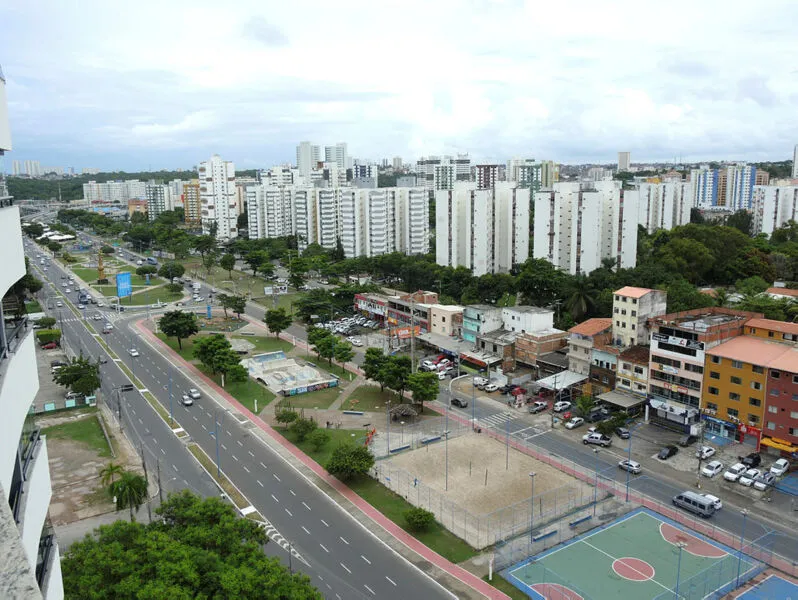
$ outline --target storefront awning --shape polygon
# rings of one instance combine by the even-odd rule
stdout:
[[[581,382],[587,380],[587,376],[574,372],[566,370],[551,376],[539,380],[535,382],[538,385],[543,388],[556,391],[564,389]]]
[[[630,395],[613,391],[609,391],[598,396],[598,399],[613,405],[626,409],[627,409],[647,403],[647,399],[644,397]]]
[[[763,437],[760,441],[761,444],[783,451],[790,452],[795,452],[798,448],[788,444],[781,443],[770,438]]]

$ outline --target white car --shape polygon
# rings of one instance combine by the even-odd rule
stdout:
[[[567,430],[568,429],[573,429],[582,426],[584,423],[584,419],[580,417],[575,417],[568,421],[565,426]]]
[[[714,460],[704,466],[701,471],[702,475],[711,478],[713,477],[722,471],[724,466],[720,461]]]
[[[72,290],[70,288],[66,288],[65,291],[65,293],[71,293]]]
[[[700,446],[696,451],[696,457],[702,460],[705,460],[715,455],[716,449],[712,447],[708,446]]]
[[[719,498],[710,494],[709,494],[703,493],[705,494],[700,494],[708,500],[713,503],[715,510],[719,510],[723,508],[722,502]]]
[[[104,307],[105,305],[102,301],[98,301],[96,304],[97,307]]]
[[[489,393],[496,392],[499,388],[499,386],[495,384],[491,383],[492,384],[488,384],[484,387],[484,391]]]
[[[441,371],[436,373],[439,380],[445,380],[447,376],[448,373],[445,371]]]
[[[129,355],[132,357],[139,357],[140,355],[137,349],[133,348],[132,348],[128,350]]]
[[[94,321],[99,321],[103,319],[102,315],[98,314],[96,314],[92,317]]]
[[[753,484],[754,488],[761,491],[765,491],[769,488],[775,485],[776,480],[776,476],[769,472],[763,472],[756,479]]]
[[[618,463],[619,468],[634,474],[640,474],[642,470],[640,463],[632,460],[624,459]]]
[[[778,477],[784,475],[788,471],[789,467],[789,462],[786,458],[781,458],[774,462],[771,466],[769,471],[775,476]]]
[[[67,286],[67,285],[65,282],[61,284],[61,287],[66,288]]]
[[[108,322],[106,322],[104,326],[104,329],[110,331],[114,329],[114,327],[112,323]]]
[[[354,338],[350,340],[349,340],[352,345],[356,347],[361,347],[363,346],[363,342],[358,338]]]
[[[759,469],[753,468],[748,470],[738,478],[738,482],[746,487],[750,487],[756,479],[760,476],[762,472]]]
[[[190,390],[189,388],[188,395],[193,399],[199,399],[201,396],[200,392],[196,389],[195,388],[191,388]]]
[[[473,378],[473,385],[476,386],[483,385],[488,383],[488,381],[486,378],[477,376]]]
[[[192,398],[186,394],[182,394],[181,399],[181,403],[185,406],[190,406],[194,403]]]
[[[56,307],[63,307],[63,303],[61,301],[57,301],[56,303]]]
[[[563,412],[571,408],[571,402],[567,401],[559,401],[554,404],[553,408],[554,412]]]
[[[725,480],[735,482],[733,481],[738,481],[741,476],[745,473],[747,467],[741,463],[737,463],[727,469],[723,476]]]

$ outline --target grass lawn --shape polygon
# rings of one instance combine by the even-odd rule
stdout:
[[[282,340],[272,336],[231,336],[236,339],[243,339],[255,345],[256,349],[251,352],[256,353],[261,353],[279,351],[281,350],[286,353],[290,352],[293,348],[293,346],[290,342]]]
[[[163,287],[155,287],[139,293],[135,293],[129,298],[122,299],[122,304],[142,306],[140,305],[154,304],[159,301],[168,303],[183,299],[183,291],[175,293],[169,291]],[[132,297],[132,302],[129,301]]]
[[[288,314],[292,314],[292,303],[302,296],[303,294],[299,292],[293,292],[286,294],[277,295],[277,304],[275,305],[272,296],[266,297],[263,296],[263,286],[261,286],[259,294],[254,295],[257,297],[253,300],[268,310],[276,308],[284,308]],[[271,285],[271,282],[266,282],[265,285]]]
[[[529,596],[524,593],[500,576],[498,573],[494,572],[492,581],[488,581],[488,576],[483,577],[483,580],[487,582],[495,588],[501,591],[514,600],[528,600]]]
[[[368,385],[360,385],[342,405],[342,410],[355,410],[381,412],[385,412],[385,406],[389,399],[396,399],[396,394],[387,390],[381,392],[379,387]]]
[[[182,349],[178,347],[177,339],[173,337],[168,337],[162,333],[158,333],[157,337],[163,341],[174,351],[187,361],[193,361],[193,341],[196,336],[191,338],[182,340]]]
[[[112,454],[104,436],[96,414],[86,418],[58,425],[44,428],[41,433],[53,438],[76,440],[85,444],[98,453],[99,456],[110,458]]]
[[[303,408],[311,409],[312,408],[327,409],[337,399],[342,389],[338,387],[334,387],[280,399],[286,401],[286,404],[298,409]]]
[[[371,477],[364,477],[346,482],[352,490],[401,527],[407,530],[403,515],[412,505]],[[407,531],[420,541],[452,562],[459,563],[475,556],[477,551],[445,529],[437,521],[429,531],[422,533]],[[338,443],[344,440],[360,440],[366,435],[364,430],[327,430],[332,436],[330,442],[317,452],[308,441],[297,442],[293,434],[281,428],[275,429],[320,465],[324,466]]]
[[[33,313],[42,312],[42,307],[38,301],[31,301],[25,302],[26,309],[28,313]]]

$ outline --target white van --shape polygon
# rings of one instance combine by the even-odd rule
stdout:
[[[703,495],[690,491],[685,491],[673,497],[673,504],[700,516],[704,518],[709,518],[715,513],[716,509],[714,499],[710,499]]]

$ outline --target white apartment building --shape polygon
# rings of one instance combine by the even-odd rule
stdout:
[[[554,311],[549,309],[531,306],[502,307],[502,325],[505,330],[523,334],[537,331],[550,330],[554,329]]]
[[[475,178],[477,186],[477,189],[490,189],[494,187],[499,178],[499,164],[479,164],[475,166]]]
[[[408,255],[429,253],[429,205],[428,194],[424,188],[414,187],[398,187],[394,189],[396,207],[395,212],[397,221],[396,236],[396,250]]]
[[[198,179],[194,179],[184,182],[182,200],[186,223],[193,224],[201,224],[201,209],[200,184]]]
[[[443,164],[435,165],[433,169],[433,187],[434,191],[443,190],[452,190],[457,179],[456,169],[456,165],[449,163]]]
[[[455,181],[469,181],[471,176],[471,160],[468,154],[459,154],[455,157],[449,156],[437,156],[421,157],[416,164],[419,185],[423,185],[428,191],[447,190],[453,189]]]
[[[733,211],[742,210],[750,210],[753,193],[753,189],[756,181],[756,166],[745,164],[740,165],[733,165],[725,167],[726,175],[725,202],[724,206]]]
[[[506,170],[506,177],[508,181],[517,183],[519,188],[527,188],[531,189],[532,193],[539,191],[542,187],[542,164],[534,159],[524,159],[516,157],[508,160]]]
[[[798,186],[754,186],[753,191],[752,207],[753,223],[752,229],[754,234],[764,233],[770,236],[777,229],[782,227],[790,220],[798,221]]]
[[[553,190],[535,193],[534,246],[533,257],[546,259],[557,267],[573,274],[581,273],[586,274],[602,266],[602,259],[612,259],[619,268],[633,267],[636,263],[638,208],[639,191],[622,191],[616,181],[594,183],[584,189],[577,183],[556,183]]]
[[[147,199],[146,191],[147,183],[137,180],[126,180],[124,181],[112,181],[100,183],[93,181],[83,184],[83,196],[84,200],[91,203],[95,202],[108,203],[125,203],[129,200],[134,199]]]
[[[6,598],[39,598],[61,600],[64,596],[58,542],[47,517],[52,493],[46,436],[42,436],[29,412],[39,387],[34,330],[25,317],[20,319],[5,311],[0,302],[0,316],[4,325],[0,330],[0,404],[3,408],[3,418],[0,422],[0,557],[0,589]],[[9,291],[26,273],[19,208],[3,200],[0,204],[0,239],[4,240],[3,267],[0,271],[0,296],[5,297]],[[0,70],[0,154],[12,149],[9,127],[4,78]]]
[[[692,169],[690,173],[690,180],[693,184],[694,199],[693,204],[695,207],[704,208],[718,205],[718,171],[710,169],[705,165],[698,169]]]
[[[529,254],[529,238],[530,198],[529,189],[522,189],[512,182],[498,182],[493,189],[479,190],[474,183],[457,182],[453,190],[436,191],[436,263],[445,266],[464,266],[471,269],[476,276],[488,273],[507,272],[516,264],[525,261]]]
[[[394,156],[392,160],[392,168],[396,171],[401,170],[403,166],[403,162],[401,157],[399,156]]]
[[[182,198],[184,190],[185,180],[175,179],[167,183],[169,187],[172,196],[173,208],[176,206],[182,206],[183,204]]]
[[[40,162],[35,160],[25,160],[25,170],[26,174],[30,177],[41,177],[42,173]]]
[[[295,231],[294,214],[293,210],[295,189],[291,187],[272,186],[264,184],[251,184],[246,187],[246,202],[248,217],[249,239],[284,237],[293,235]]]
[[[792,178],[794,179],[798,178],[798,143],[794,147],[793,163],[792,170]]]
[[[326,146],[324,149],[324,161],[327,163],[334,163],[338,165],[339,170],[346,172],[346,169],[351,167],[351,159],[348,155],[347,143],[342,142],[337,144],[334,146]]]
[[[341,240],[346,258],[360,256],[376,256],[396,251],[396,197],[395,188],[374,189],[346,189],[341,191],[340,217],[341,229]]]
[[[587,172],[587,179],[594,181],[599,181],[608,180],[613,178],[613,174],[611,170],[603,167],[590,167]]]
[[[18,160],[13,160],[12,165],[12,176],[19,176],[24,174],[24,165],[22,161]]]
[[[297,238],[298,249],[303,252],[309,244],[317,243],[317,213],[316,209],[317,199],[317,190],[313,188],[299,188],[294,191],[293,197],[294,201],[293,208],[294,212],[295,234]]]
[[[649,318],[666,314],[667,310],[667,295],[666,291],[627,286],[614,292],[613,299],[613,312],[612,341],[615,346],[624,348],[636,345],[649,345],[650,331],[647,324]]]
[[[154,221],[161,213],[175,209],[172,192],[170,185],[166,184],[158,184],[150,183],[145,186],[145,192],[147,203],[147,212],[149,221]]]
[[[689,223],[691,210],[695,199],[694,182],[686,182],[644,183],[639,184],[638,223],[646,228],[648,234],[660,229],[670,230],[675,227]]]
[[[308,141],[302,141],[296,148],[296,165],[300,175],[309,178],[312,170],[316,168],[321,159],[321,151],[319,145],[314,145]]]
[[[618,171],[629,171],[631,167],[631,152],[618,152]]]
[[[302,185],[306,183],[300,180],[299,170],[288,167],[280,166],[275,166],[270,169],[261,171],[260,176],[261,182],[269,186],[281,186]]]
[[[316,197],[316,223],[317,227],[316,238],[317,243],[326,249],[330,250],[335,248],[341,235],[341,212],[340,208],[341,192],[340,188],[318,189],[314,189],[314,193]]]
[[[235,178],[235,167],[233,161],[224,161],[217,155],[213,155],[210,160],[201,162],[198,168],[200,184],[201,216],[203,234],[209,234],[213,223],[217,225],[216,238],[225,241],[236,238],[238,234],[237,221],[238,216],[236,199]]]

